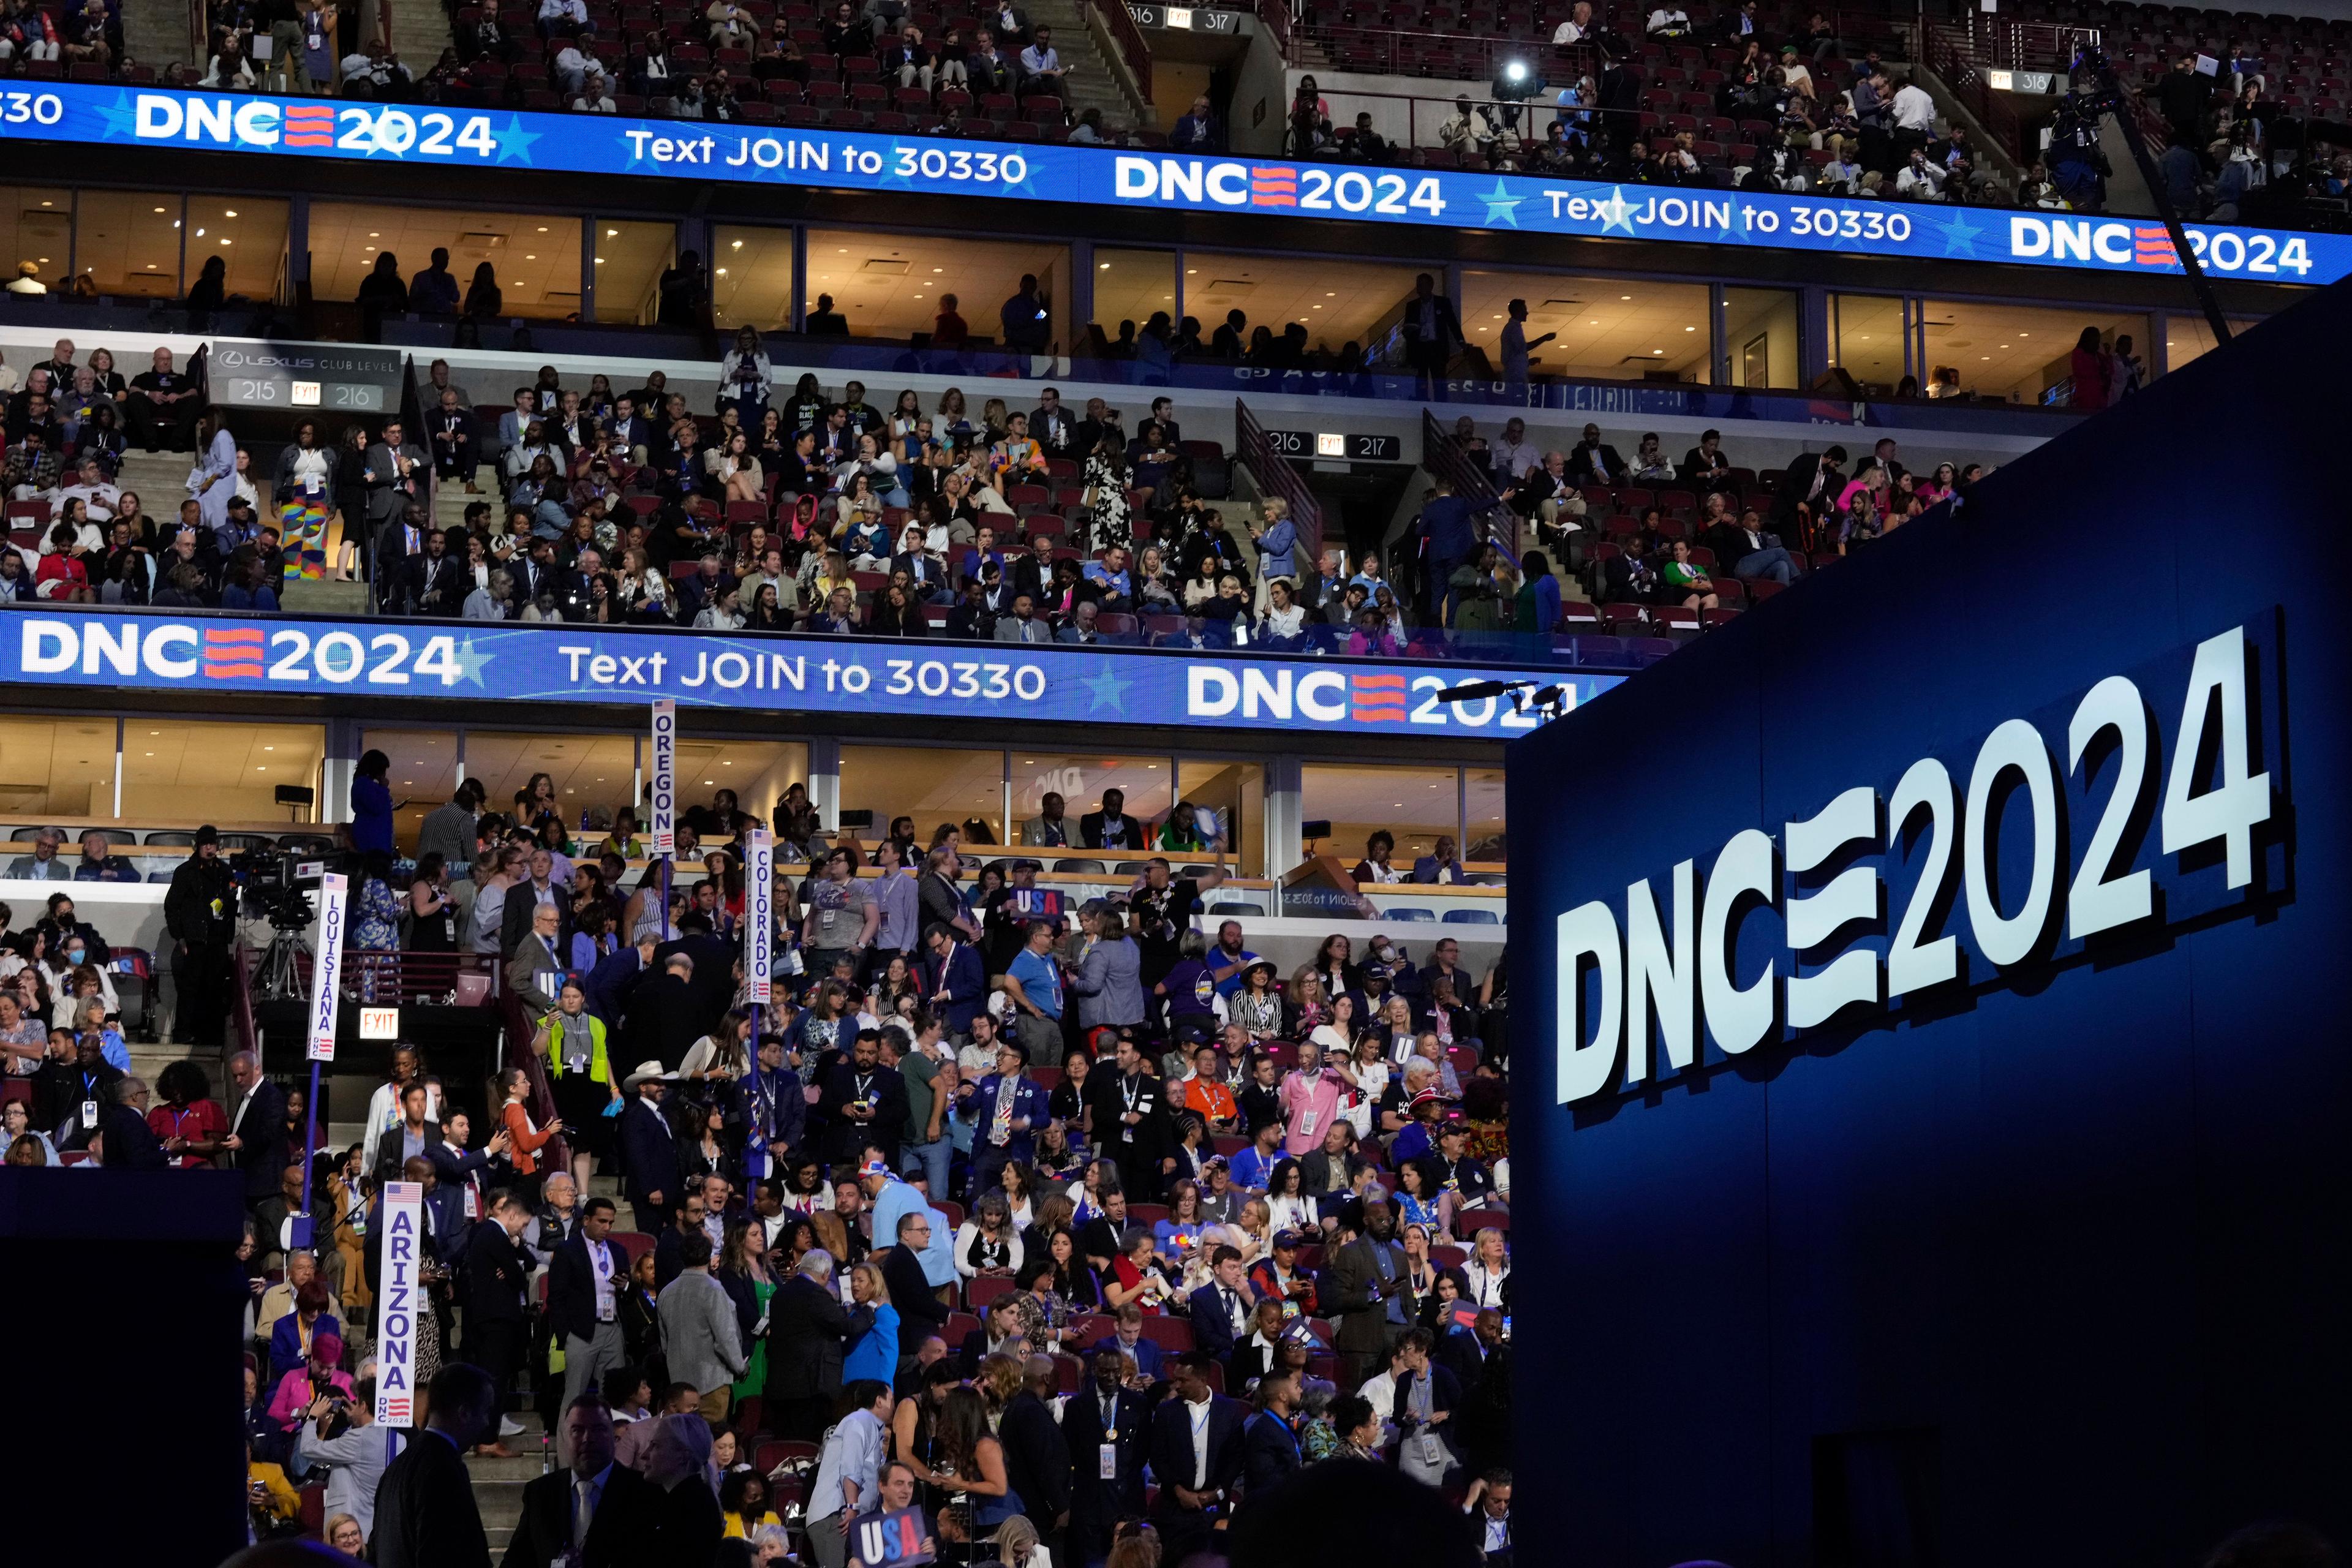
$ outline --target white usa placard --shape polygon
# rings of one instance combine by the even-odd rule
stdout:
[[[424,1238],[422,1183],[388,1182],[383,1184],[377,1245],[382,1247],[377,1303],[379,1331],[374,1421],[389,1427],[413,1426],[415,1408],[417,1315],[431,1309],[425,1297],[421,1269]]]
[[[329,872],[322,877],[319,933],[316,945],[313,983],[309,1012],[308,1058],[317,1062],[332,1062],[335,1050],[340,974],[344,940],[348,889],[347,875]]]
[[[664,699],[652,703],[651,831],[655,856],[667,857],[676,854],[676,785],[675,773],[677,729],[676,700]]]
[[[773,840],[770,830],[751,830],[747,839],[745,900],[745,963],[751,1003],[764,1005],[772,1000],[772,956]]]

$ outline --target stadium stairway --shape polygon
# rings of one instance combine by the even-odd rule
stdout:
[[[465,1461],[493,1561],[502,1560],[515,1527],[520,1518],[524,1488],[553,1464],[552,1452],[546,1444],[543,1424],[536,1410],[513,1411],[511,1418],[525,1429],[520,1436],[508,1436],[503,1442],[517,1457],[503,1459],[469,1453]]]
[[[1031,0],[1026,7],[1033,26],[1047,26],[1053,28],[1055,47],[1065,61],[1068,81],[1066,98],[1073,121],[1087,108],[1100,109],[1106,131],[1125,130],[1151,121],[1127,92],[1089,31],[1084,0]]]

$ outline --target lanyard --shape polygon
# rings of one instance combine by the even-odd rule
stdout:
[[[1122,1077],[1120,1089],[1126,1110],[1131,1112],[1137,1110],[1141,1092],[1140,1074],[1131,1079]]]

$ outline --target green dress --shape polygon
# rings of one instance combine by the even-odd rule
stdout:
[[[739,1402],[747,1397],[762,1396],[766,1382],[767,1338],[763,1333],[752,1343],[743,1376],[732,1385],[734,1400]],[[756,1282],[754,1288],[760,1316],[764,1318],[777,1287],[773,1283]]]

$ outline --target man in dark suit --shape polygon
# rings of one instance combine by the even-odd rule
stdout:
[[[403,515],[407,504],[423,502],[431,460],[423,448],[406,440],[401,421],[397,417],[386,423],[383,440],[367,447],[363,460],[363,476],[370,523],[378,527]]]
[[[530,1218],[529,1206],[513,1191],[502,1188],[491,1196],[482,1221],[472,1227],[458,1279],[465,1331],[464,1353],[491,1379],[500,1414],[527,1344],[525,1307],[533,1261],[517,1239]],[[494,1428],[477,1452],[489,1458],[512,1458]]]
[[[236,1092],[230,1113],[230,1132],[224,1144],[243,1176],[247,1205],[250,1210],[277,1194],[287,1163],[287,1108],[283,1091],[263,1076],[257,1054],[240,1050],[230,1058],[229,1074]]]
[[[682,1247],[685,1237],[705,1230],[708,1209],[705,1194],[694,1182],[683,1184],[674,1221],[658,1234],[656,1244],[656,1288],[657,1291],[677,1278],[685,1267]]]
[[[976,1121],[971,1159],[975,1191],[985,1193],[996,1186],[1005,1163],[1030,1162],[1034,1152],[1035,1131],[1051,1120],[1050,1096],[1045,1089],[1026,1077],[1024,1050],[1014,1039],[999,1040],[994,1054],[998,1070],[981,1079],[965,1101]]]
[[[561,888],[552,883],[552,855],[548,849],[533,849],[529,861],[529,879],[508,889],[500,909],[500,951],[503,957],[510,959],[533,930],[533,914],[541,905],[551,905],[559,911],[556,950],[559,954],[569,950],[569,902]]]
[[[479,493],[474,480],[479,458],[477,428],[471,410],[461,404],[455,387],[444,387],[438,395],[437,405],[426,411],[425,419],[436,472],[441,479],[461,480],[467,494]]]
[[[1212,1256],[1212,1280],[1190,1293],[1189,1307],[1196,1350],[1222,1363],[1229,1358],[1237,1343],[1247,1336],[1255,1310],[1255,1295],[1246,1279],[1241,1253],[1231,1246],[1219,1246]]]
[[[1402,1246],[1395,1240],[1393,1217],[1386,1201],[1370,1201],[1363,1205],[1363,1231],[1331,1257],[1327,1278],[1330,1289],[1329,1310],[1339,1318],[1333,1344],[1342,1360],[1349,1385],[1358,1384],[1387,1358],[1388,1350],[1406,1325],[1403,1279],[1407,1266]]]
[[[112,1086],[113,1102],[102,1112],[98,1129],[102,1136],[100,1164],[110,1169],[165,1169],[170,1163],[146,1120],[150,1089],[143,1078],[123,1077]]]
[[[1024,1388],[1005,1406],[998,1434],[1003,1448],[1008,1483],[1022,1499],[1030,1521],[1045,1534],[1061,1527],[1068,1521],[1071,1503],[1072,1457],[1050,1404],[1056,1393],[1058,1374],[1052,1356],[1034,1353],[1024,1362]]]
[[[1422,395],[1434,395],[1434,387],[1444,380],[1451,353],[1465,341],[1458,315],[1450,299],[1435,291],[1433,275],[1424,272],[1416,277],[1413,295],[1403,303],[1400,328],[1405,347],[1407,365],[1415,373],[1416,384],[1428,389]]]
[[[988,983],[980,950],[960,940],[954,929],[942,923],[933,923],[925,933],[926,952],[919,962],[919,973],[923,994],[930,1008],[949,1033],[961,1038],[970,1034],[972,1019],[984,1001]]]
[[[609,1238],[616,1215],[612,1199],[593,1195],[582,1202],[580,1222],[573,1235],[555,1248],[549,1261],[546,1310],[551,1342],[563,1349],[565,1363],[563,1395],[566,1406],[599,1386],[603,1374],[625,1361],[624,1339],[617,1320],[617,1301],[628,1271],[628,1258]]]
[[[929,1338],[942,1335],[950,1310],[928,1279],[922,1267],[921,1255],[931,1240],[929,1210],[917,1210],[901,1214],[896,1224],[896,1236],[881,1261],[885,1286],[900,1321],[899,1342],[902,1347],[919,1347]]]
[[[1469,1331],[1441,1331],[1433,1355],[1435,1363],[1450,1373],[1465,1396],[1479,1386],[1496,1352],[1503,1347],[1501,1312],[1489,1309],[1479,1310]],[[1447,1323],[1440,1322],[1441,1331],[1448,1329]]]
[[[499,1420],[496,1387],[481,1369],[461,1363],[444,1363],[430,1383],[428,1424],[386,1468],[377,1488],[371,1552],[376,1568],[489,1568],[489,1550],[463,1454],[486,1436],[495,1435]]]
[[[698,1031],[687,1043],[715,1027],[734,1000],[733,965],[738,956],[738,943],[714,931],[709,914],[700,908],[690,908],[678,919],[678,937],[657,950],[657,959],[665,961],[674,952],[692,960],[692,1009]]]
[[[1848,455],[1843,446],[1832,446],[1823,453],[1802,452],[1789,466],[1783,481],[1774,494],[1771,521],[1783,540],[1794,540],[1804,545],[1835,504],[1844,479],[1841,471]]]
[[[769,1358],[764,1407],[780,1438],[816,1442],[832,1418],[832,1406],[841,1394],[845,1340],[851,1325],[848,1313],[833,1284],[833,1260],[820,1250],[804,1256],[795,1274],[772,1296],[768,1331]]]
[[[1005,579],[1006,589],[1016,599],[1025,594],[1034,605],[1042,607],[1048,602],[1048,592],[1054,580],[1053,534],[1038,534],[1032,539],[1029,552],[1015,558],[1010,563]]]
[[[1145,1395],[1125,1385],[1126,1363],[1116,1351],[1093,1354],[1089,1384],[1065,1402],[1061,1421],[1066,1448],[1073,1462],[1067,1561],[1080,1563],[1098,1560],[1108,1554],[1116,1521],[1140,1514],[1146,1507],[1142,1474],[1147,1421]]]
[[[683,952],[656,958],[658,968],[639,977],[630,994],[624,1026],[625,1053],[657,1062],[674,1071],[704,1030],[698,1026],[702,1015],[694,984],[695,961]]]
[[[846,1059],[835,1062],[824,1085],[820,1104],[832,1128],[833,1158],[837,1168],[855,1163],[869,1142],[880,1148],[892,1167],[896,1169],[908,1110],[905,1079],[898,1071],[882,1068],[879,1059],[879,1034],[875,1030],[860,1030]]]
[[[1160,1485],[1150,1512],[1162,1535],[1167,1560],[1180,1563],[1210,1543],[1213,1525],[1232,1498],[1241,1473],[1243,1406],[1212,1391],[1207,1376],[1208,1358],[1196,1351],[1176,1356],[1171,1366],[1172,1397],[1163,1400],[1151,1417],[1148,1453],[1151,1469]],[[1195,1440],[1195,1424],[1207,1405],[1199,1442]]]
[[[1622,486],[1629,481],[1630,470],[1614,447],[1601,440],[1600,427],[1589,422],[1583,428],[1580,440],[1569,455],[1565,472],[1569,480],[1579,487],[1598,486]]]
[[[530,542],[526,555],[508,563],[512,596],[511,602],[516,614],[541,598],[560,602],[571,588],[571,574],[556,562],[552,540],[535,539]]]
[[[1116,788],[1104,791],[1099,810],[1080,816],[1080,844],[1088,848],[1140,850],[1145,846],[1146,829],[1143,824],[1124,813],[1124,792]]]
[[[637,1231],[657,1236],[676,1208],[679,1195],[677,1148],[673,1130],[660,1105],[675,1075],[656,1060],[643,1061],[624,1081],[624,1094],[628,1100],[618,1127],[624,1195],[630,1201]]]
[[[505,987],[518,998],[528,1017],[549,1005],[561,990],[567,965],[561,933],[564,910],[556,904],[541,904],[530,908],[530,929],[505,962]]]
[[[1030,416],[1030,437],[1043,447],[1050,458],[1082,459],[1087,452],[1073,446],[1076,423],[1069,409],[1062,404],[1058,388],[1048,386],[1042,391],[1040,406]]]
[[[605,426],[607,435],[627,453],[632,463],[641,465],[647,460],[654,446],[656,434],[653,422],[638,410],[631,395],[624,394],[615,399],[614,413]]]
[[[434,529],[425,535],[423,553],[404,557],[397,586],[399,606],[411,616],[457,618],[471,584],[465,574],[462,554],[452,554],[446,532]]]
[[[570,1467],[534,1479],[524,1487],[520,1512],[503,1561],[503,1568],[551,1568],[561,1558],[578,1568],[626,1568],[658,1560],[661,1492],[636,1471],[615,1462],[613,1420],[600,1394],[587,1394],[568,1403],[562,1426]]]
[[[1258,1385],[1261,1408],[1247,1416],[1242,1433],[1242,1470],[1244,1507],[1264,1497],[1301,1468],[1302,1454],[1293,1422],[1300,1389],[1295,1373],[1278,1373],[1266,1375]]]

